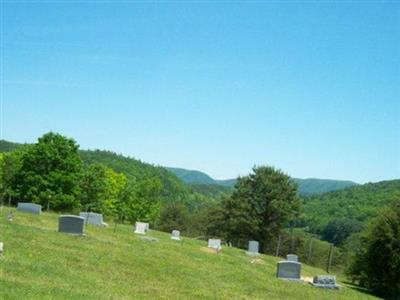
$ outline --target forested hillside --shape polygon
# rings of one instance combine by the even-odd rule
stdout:
[[[316,178],[310,178],[304,179],[294,178],[294,180],[298,185],[298,191],[300,195],[305,196],[319,194],[342,189],[353,186],[358,184],[351,181],[339,180],[320,179]],[[190,170],[179,168],[170,168],[166,168],[173,173],[183,181],[187,183],[200,185],[204,187],[204,185],[210,184],[218,186],[222,186],[228,188],[233,188],[236,183],[237,179],[217,180],[212,178],[208,175],[200,171],[194,170]]]
[[[351,219],[363,223],[368,221],[378,214],[379,209],[387,205],[396,200],[400,199],[400,180],[391,180],[374,183],[370,183],[356,186],[337,191],[331,192],[316,196],[305,198],[303,207],[304,213],[305,224],[310,227],[312,231],[318,232],[322,232],[329,222],[337,220]]]

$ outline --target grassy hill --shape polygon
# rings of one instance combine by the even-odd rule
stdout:
[[[391,202],[400,199],[400,180],[390,180],[376,183],[370,183],[356,186],[307,198],[304,204],[304,211],[308,225],[315,228],[322,228],[330,221],[336,219],[348,218],[357,220],[361,222],[366,222],[377,215],[379,209],[387,205]]]
[[[310,178],[305,179],[293,178],[299,187],[299,193],[302,195],[311,195],[320,194],[332,191],[339,190],[349,187],[357,185],[358,184],[351,181]],[[236,182],[236,179],[220,180],[216,180],[212,178],[208,175],[202,172],[195,170],[190,170],[179,168],[172,168],[168,167],[167,169],[173,173],[183,181],[187,183],[193,184],[204,185],[216,185],[222,186],[228,188],[233,188]]]
[[[259,260],[253,263],[243,250],[225,247],[220,255],[209,252],[204,241],[185,239],[181,242],[172,241],[166,233],[152,231],[147,235],[157,238],[157,242],[151,242],[133,233],[131,226],[120,225],[113,233],[113,226],[106,228],[87,227],[87,237],[78,237],[57,233],[57,215],[45,213],[39,216],[16,212],[14,222],[8,222],[5,216],[10,209],[6,208],[1,211],[0,222],[0,241],[4,241],[4,255],[0,260],[0,299],[319,299],[377,299],[346,286],[340,291],[323,290],[304,284],[283,281],[275,278],[277,258],[262,255]],[[325,272],[303,265],[302,276],[311,276]]]

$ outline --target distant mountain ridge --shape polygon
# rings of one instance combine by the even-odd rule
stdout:
[[[165,167],[167,170],[172,173],[182,181],[191,185],[196,190],[199,192],[204,191],[203,194],[210,194],[211,190],[215,194],[226,192],[232,189],[236,183],[236,179],[218,180],[214,179],[205,173],[197,170],[191,170],[180,168]],[[328,192],[335,191],[354,186],[359,184],[350,181],[321,179],[313,178],[303,179],[293,178],[299,184],[299,193],[302,195],[316,195]],[[116,162],[122,160],[130,160],[129,164],[137,171],[146,169],[147,166],[157,171],[157,168],[148,164],[136,160],[123,157],[107,151],[91,151],[81,150],[80,152],[84,159],[88,159],[88,153],[96,154],[96,159],[102,162],[109,167],[114,167],[115,171],[121,172],[120,166],[116,166]],[[3,140],[0,140],[0,152],[6,152],[11,151],[29,144],[25,144],[15,143]],[[157,172],[163,179],[168,178],[168,175],[159,170]],[[131,174],[128,170],[124,170],[127,174]],[[206,185],[212,185],[215,187],[206,187]],[[218,187],[224,187],[219,190]]]
[[[304,179],[294,178],[299,187],[299,193],[302,195],[311,195],[322,194],[328,192],[339,190],[358,185],[357,183],[351,181],[311,178]],[[179,178],[186,183],[204,185],[210,184],[211,185],[218,185],[230,188],[233,188],[236,182],[236,179],[216,180],[211,177],[205,173],[197,170],[190,170],[179,168],[167,167],[167,170],[171,171]]]

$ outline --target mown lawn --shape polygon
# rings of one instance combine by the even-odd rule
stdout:
[[[54,214],[43,214],[39,216],[16,212],[14,222],[7,221],[6,215],[9,209],[4,207],[0,217],[0,241],[4,241],[4,255],[0,260],[0,299],[286,299],[377,299],[346,286],[340,291],[321,290],[308,285],[280,280],[275,277],[277,258],[262,255],[256,263],[252,263],[243,250],[224,247],[222,253],[218,255],[208,252],[204,241],[185,239],[181,242],[172,241],[169,234],[152,231],[146,236],[158,238],[157,242],[148,241],[134,234],[131,226],[119,226],[115,234],[112,226],[105,228],[87,227],[87,237],[79,237],[57,233],[58,216]],[[303,265],[302,276],[310,276],[325,273],[321,270]]]

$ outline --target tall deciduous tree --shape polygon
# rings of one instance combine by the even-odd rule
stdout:
[[[300,207],[300,202],[297,196],[297,186],[291,178],[279,170],[269,166],[253,167],[253,172],[247,176],[238,178],[233,195],[222,202],[222,214],[221,225],[224,229],[226,239],[236,244],[246,243],[250,239],[255,239],[265,244],[273,238],[277,236],[285,224],[297,215]]]
[[[50,132],[42,136],[37,143],[30,147],[27,151],[23,153],[21,160],[21,166],[15,177],[15,185],[19,195],[20,200],[28,202],[33,202],[41,204],[45,206],[49,202],[52,209],[61,210],[70,210],[80,206],[80,201],[81,191],[80,184],[83,174],[83,164],[78,152],[78,146],[75,141],[58,134]]]
[[[400,199],[393,203],[390,207],[382,211],[380,215],[375,219],[365,231],[361,239],[361,246],[355,254],[351,265],[348,272],[364,286],[371,289],[378,295],[388,299],[400,300]]]

